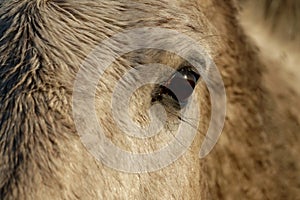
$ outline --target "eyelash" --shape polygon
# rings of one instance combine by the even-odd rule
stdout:
[[[176,103],[179,108],[182,108],[186,106],[188,102],[189,97],[191,96],[196,85],[200,77],[200,76],[192,67],[188,66],[185,66],[180,68],[173,74],[164,82],[160,85],[154,89],[154,94],[152,97],[152,102],[157,102],[155,101],[161,102],[164,98],[166,96],[170,98]]]

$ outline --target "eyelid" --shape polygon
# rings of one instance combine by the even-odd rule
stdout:
[[[167,79],[165,79],[159,86],[154,89],[154,92],[152,98],[152,102],[159,101],[163,100],[163,95],[166,94],[171,97],[179,104],[180,108],[184,107],[187,103],[189,98],[196,86],[200,77],[199,71],[188,62],[183,62],[179,67],[173,74],[169,75]],[[182,83],[181,79],[185,79],[185,84],[187,83],[191,86],[191,90],[189,96],[188,93],[189,93],[188,88],[190,88],[185,86],[187,85],[179,85],[177,86],[171,81],[175,81],[176,77],[180,79],[177,79]],[[180,88],[180,87],[184,89],[184,90],[177,89]],[[177,97],[176,94],[180,96]],[[183,98],[178,98],[181,97]]]
[[[191,73],[195,76],[196,80],[196,82],[199,80],[200,76],[201,76],[195,68],[190,65],[186,65],[184,66],[179,68],[177,71],[178,72],[182,74],[183,73],[186,71],[190,72]]]
[[[190,63],[187,61],[183,61],[179,66],[176,71],[180,72],[182,70],[187,69],[191,71],[195,74],[200,75],[198,70]],[[196,63],[200,63],[202,68],[203,68],[204,71],[206,68],[206,61],[204,59],[200,59],[196,61],[198,62]]]

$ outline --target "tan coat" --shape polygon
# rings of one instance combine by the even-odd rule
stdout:
[[[60,1],[50,0],[0,0],[0,199],[206,199],[297,199],[300,195],[299,128],[300,124],[298,94],[292,90],[288,80],[272,70],[272,64],[261,59],[258,49],[246,35],[244,29],[238,20],[241,7],[236,1],[206,0],[185,0],[161,1],[156,0],[134,1],[88,0],[75,1],[71,0]],[[226,110],[226,120],[221,137],[211,153],[203,159],[199,159],[198,153],[210,120],[210,105],[209,94],[203,82],[199,83],[194,92],[201,105],[201,118],[195,119],[199,124],[196,137],[188,151],[172,164],[158,171],[136,174],[122,172],[109,168],[93,157],[81,142],[74,123],[72,107],[73,83],[81,64],[91,51],[102,41],[121,31],[142,27],[160,27],[175,30],[187,35],[202,45],[211,57],[220,71],[224,82],[227,97]],[[169,114],[168,123],[162,133],[167,136],[157,136],[147,142],[128,136],[124,136],[113,121],[110,108],[111,94],[117,81],[127,71],[138,64],[161,63],[177,69],[182,62],[182,58],[167,52],[156,51],[150,49],[133,52],[118,59],[104,74],[98,85],[95,99],[97,114],[107,137],[117,145],[129,151],[145,152],[160,148],[170,139],[178,118]],[[140,89],[132,98],[129,108],[134,120],[138,123],[147,124],[149,117],[145,112],[150,104],[152,87],[148,86]],[[172,104],[166,103],[167,111],[172,109]],[[297,35],[298,26],[291,35]]]

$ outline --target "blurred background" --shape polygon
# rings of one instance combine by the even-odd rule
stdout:
[[[272,71],[278,75],[289,84],[292,89],[300,95],[300,69],[299,65],[300,61],[300,0],[240,0],[241,4],[241,9],[240,22],[243,26],[246,32],[257,45],[259,48],[263,62],[266,64],[268,72]]]
[[[270,118],[279,118],[277,126],[284,127],[284,131],[280,132],[272,131],[277,134],[271,134],[272,140],[275,145],[272,154],[277,162],[280,173],[279,177],[285,177],[278,180],[289,189],[286,199],[300,199],[300,170],[299,172],[300,161],[300,95],[300,0],[240,0],[241,4],[239,20],[244,28],[245,32],[256,44],[262,61],[265,65],[263,76],[264,85],[274,98],[279,112],[274,112]],[[270,105],[271,110],[273,105]]]

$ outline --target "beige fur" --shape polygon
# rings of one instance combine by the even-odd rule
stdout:
[[[9,1],[1,0],[0,5],[0,192],[1,199],[294,199],[300,197],[300,169],[298,145],[299,118],[296,113],[290,111],[286,105],[297,101],[297,95],[289,92],[284,96],[277,95],[278,90],[285,92],[289,85],[273,74],[265,73],[266,68],[260,59],[256,48],[247,36],[237,20],[239,8],[233,1],[210,0],[174,1],[133,1],[87,0],[77,1],[31,0],[21,0]],[[77,135],[73,119],[71,106],[74,78],[83,60],[99,42],[122,30],[147,26],[157,26],[177,30],[190,36],[203,45],[213,58],[220,70],[225,84],[227,97],[227,114],[224,130],[220,139],[212,153],[202,161],[198,157],[199,148],[207,128],[210,110],[208,94],[203,83],[198,84],[195,92],[201,105],[201,117],[197,136],[189,150],[178,160],[168,167],[156,172],[137,174],[124,173],[108,168],[88,153]],[[123,136],[112,120],[108,105],[114,85],[124,72],[139,63],[161,62],[177,68],[181,60],[174,55],[150,50],[141,52],[134,52],[121,58],[110,67],[104,77],[100,80],[96,98],[98,114],[108,137],[116,144],[128,150],[144,152],[161,147],[177,122],[175,117],[169,117],[168,127],[161,133],[167,135],[144,142]],[[137,122],[146,123],[148,118],[143,112],[150,104],[152,88],[146,87],[137,92],[132,99],[131,111],[136,117]],[[275,90],[270,87],[274,82],[281,87]]]

